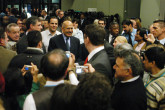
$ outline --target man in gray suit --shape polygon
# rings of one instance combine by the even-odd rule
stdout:
[[[5,48],[8,41],[8,38],[6,32],[2,29],[4,28],[0,27],[0,72],[4,73],[6,70],[8,66],[8,65],[13,57],[16,55],[16,52],[9,50]]]
[[[110,78],[112,84],[113,84],[112,75],[112,70],[111,66],[110,61],[108,58],[108,56],[104,48],[104,41],[106,33],[104,29],[100,26],[94,25],[95,24],[91,24],[87,26],[86,27],[84,33],[84,42],[85,46],[89,53],[87,62],[91,64],[95,69],[97,71],[105,75]]]

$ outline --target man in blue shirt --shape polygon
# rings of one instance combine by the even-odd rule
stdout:
[[[128,41],[128,43],[132,45],[132,46],[137,43],[135,40],[135,35],[137,31],[137,30],[133,28],[133,23],[128,19],[127,19],[123,21],[122,24],[123,30],[122,35],[125,36]]]

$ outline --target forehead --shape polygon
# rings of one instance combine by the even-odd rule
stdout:
[[[119,66],[124,66],[124,59],[119,57],[117,57],[116,60],[116,64]]]
[[[104,21],[103,20],[99,20],[98,23],[104,23]]]
[[[19,26],[11,26],[10,29],[12,31],[14,31],[19,30]]]
[[[60,11],[60,14],[64,14],[64,12],[62,11]]]
[[[115,24],[110,27],[114,28],[119,28],[119,25],[117,24]]]
[[[57,23],[59,21],[55,18],[51,18],[53,19],[50,19],[50,23]]]
[[[123,27],[128,27],[128,25],[124,24]]]
[[[68,27],[73,27],[73,23],[69,21],[68,21],[64,22],[64,23],[63,27],[67,28]]]
[[[41,23],[41,21],[37,21],[35,25],[40,25]]]
[[[153,28],[156,27],[160,27],[159,23],[153,23]]]

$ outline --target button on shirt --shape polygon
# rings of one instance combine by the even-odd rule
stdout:
[[[133,46],[134,45],[138,42],[136,41],[135,40],[135,35],[137,31],[138,30],[133,28],[132,32],[131,33],[131,38]],[[125,36],[128,42],[129,38],[129,34],[127,34],[123,31],[121,35]]]
[[[42,41],[46,49],[46,52],[48,52],[48,48],[50,39],[56,35],[58,35],[62,33],[56,30],[55,34],[53,36],[50,32],[49,30],[50,29],[46,30],[42,32],[41,31],[42,37]]]

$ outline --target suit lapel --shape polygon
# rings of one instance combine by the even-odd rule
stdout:
[[[65,42],[62,34],[61,33],[60,39],[59,37],[60,41],[57,41],[62,49],[66,51],[67,50]]]
[[[70,37],[70,51],[73,52],[74,48],[74,46],[73,39],[74,41],[73,37]]]

